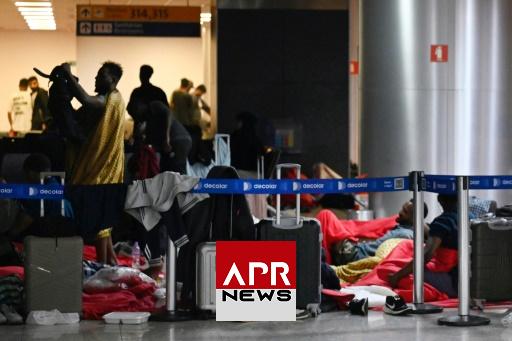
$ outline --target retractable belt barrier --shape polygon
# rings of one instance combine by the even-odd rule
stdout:
[[[193,192],[198,193],[225,194],[296,194],[307,193],[316,194],[339,193],[378,192],[403,191],[408,190],[409,183],[408,177],[387,177],[385,178],[351,179],[314,179],[304,180],[292,179],[270,180],[262,180],[244,179],[236,180],[202,179],[194,189]]]
[[[407,177],[388,177],[386,178],[356,179],[325,179],[317,180],[313,179],[305,180],[299,180],[285,179],[281,180],[231,179],[201,179],[192,192],[197,193],[222,194],[296,194],[309,193],[314,194],[337,193],[378,192],[403,191],[407,190],[409,185]],[[60,185],[4,184],[0,184],[0,198],[62,200],[64,193],[64,186]]]
[[[469,190],[503,190],[512,189],[512,176],[469,176]],[[457,193],[457,181],[455,176],[433,175],[425,175],[424,178],[425,179],[423,188],[425,191],[444,194]]]
[[[49,200],[62,200],[64,197],[64,186],[57,184],[44,185],[36,184],[0,184],[0,199],[34,199],[38,200],[42,199]]]
[[[222,194],[297,194],[308,193],[313,194],[375,192],[383,192],[404,191],[409,189],[409,177],[385,177],[383,178],[353,179],[311,179],[305,180],[289,179],[275,180],[253,179],[201,179],[192,192],[197,193]],[[57,184],[46,185],[32,184],[0,184],[0,198],[61,200],[64,194],[64,186]],[[512,176],[470,176],[469,181],[469,189],[478,190],[489,190],[512,189]],[[448,194],[457,192],[455,176],[435,175],[424,175],[421,190],[435,193]]]

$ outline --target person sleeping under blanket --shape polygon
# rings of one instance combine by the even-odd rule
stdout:
[[[425,248],[425,264],[432,260],[433,256],[442,252],[451,253],[455,254],[458,249],[458,230],[457,195],[450,195],[438,194],[438,201],[442,207],[443,213],[433,220],[430,226],[428,239]],[[438,290],[447,294],[450,298],[457,297],[458,279],[457,263],[456,261],[450,266],[437,266],[433,269],[426,268],[424,274],[425,282]],[[388,277],[389,284],[394,288],[400,286],[400,281],[413,272],[413,262],[411,261],[397,272],[391,273]],[[470,212],[470,219],[472,217]]]
[[[347,264],[338,266],[330,265],[341,283],[354,283],[369,273],[385,259],[404,239],[400,238],[391,238],[383,242],[377,249],[374,256],[367,257]]]
[[[381,244],[387,240],[396,238],[405,239],[413,239],[413,204],[411,200],[404,203],[396,219],[396,226],[377,239],[372,241],[368,241],[354,242],[348,239],[341,240],[333,244],[331,248],[332,264],[337,265],[343,265],[370,257],[375,256],[377,250]],[[428,206],[424,203],[424,216],[428,216]],[[428,226],[424,228],[428,231]]]

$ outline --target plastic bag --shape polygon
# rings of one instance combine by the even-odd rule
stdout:
[[[80,320],[78,313],[61,313],[59,310],[55,309],[50,311],[31,311],[28,316],[26,320],[26,324],[40,325],[44,325],[48,326],[58,324],[77,324]]]
[[[128,288],[127,284],[121,283],[115,283],[109,280],[102,278],[90,278],[84,282],[83,291],[89,294],[106,293],[110,293],[119,291]]]
[[[104,293],[113,292],[139,285],[144,283],[151,284],[156,286],[156,282],[150,277],[136,269],[125,267],[111,267],[107,268],[104,268],[100,270],[94,275],[84,282],[84,291],[89,294],[94,293]]]
[[[126,267],[111,267],[102,269],[95,274],[91,279],[105,279],[115,283],[123,283],[132,286],[144,283],[152,284],[156,285],[156,282],[151,278],[137,269]]]

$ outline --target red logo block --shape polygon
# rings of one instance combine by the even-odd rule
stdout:
[[[296,246],[294,241],[224,242],[219,240],[216,245],[216,310],[217,321],[295,321],[296,297]]]

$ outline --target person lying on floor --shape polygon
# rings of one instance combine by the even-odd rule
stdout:
[[[333,265],[343,265],[360,260],[365,258],[374,256],[379,246],[387,240],[399,238],[402,239],[413,239],[413,205],[412,200],[404,203],[396,219],[397,225],[381,237],[375,240],[371,241],[355,243],[349,240],[343,240],[333,244],[331,251],[333,258]],[[424,203],[424,216],[428,216],[428,206]]]
[[[438,194],[438,201],[442,207],[443,213],[434,219],[430,225],[429,230],[429,237],[425,246],[424,260],[426,265],[432,259],[435,254],[443,249],[458,250],[458,226],[457,195],[448,195]],[[457,297],[458,277],[456,259],[450,268],[446,267],[443,272],[435,272],[425,269],[424,276],[424,280],[438,290],[445,293],[451,298]],[[394,274],[389,275],[388,280],[391,286],[394,288],[398,287],[400,280],[407,276],[413,272],[413,260],[410,263]]]

